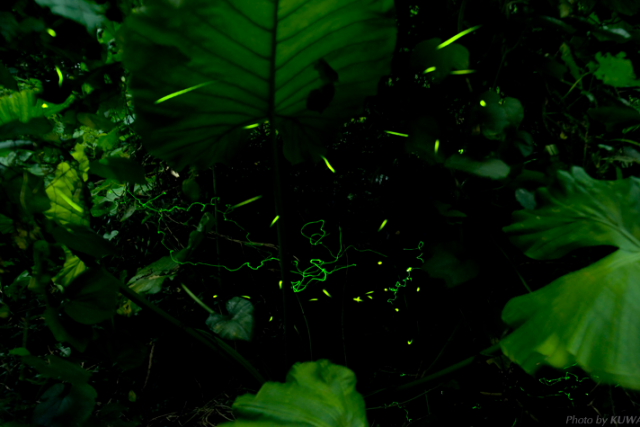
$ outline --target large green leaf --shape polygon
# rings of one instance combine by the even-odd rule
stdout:
[[[323,427],[365,427],[369,426],[366,416],[364,398],[355,390],[356,378],[351,370],[323,359],[316,362],[296,363],[287,375],[286,383],[266,382],[256,395],[246,394],[237,398],[233,405],[234,412],[241,418],[233,423],[223,423],[220,427],[296,426]]]
[[[264,122],[273,114],[275,127],[284,140],[284,154],[289,161],[296,163],[309,159],[317,160],[324,152],[324,144],[336,136],[345,121],[360,112],[366,96],[375,95],[380,77],[389,73],[392,53],[397,43],[393,0],[352,1],[318,0],[310,1],[236,0],[232,2],[220,0],[154,0],[145,2],[145,7],[128,18],[120,33],[124,46],[123,63],[131,72],[130,88],[136,107],[138,131],[142,134],[147,149],[179,170],[188,165],[208,166],[214,163],[227,161],[241,149],[249,135],[248,126]]]
[[[583,269],[564,276],[538,291],[512,299],[506,306],[502,315],[504,322],[518,329],[501,342],[504,353],[532,374],[542,362],[561,369],[575,363],[604,383],[616,383],[629,388],[640,390],[640,216],[640,179],[633,177],[616,181],[600,181],[590,178],[582,168],[574,167],[570,172],[560,171],[554,185],[537,190],[537,209],[514,212],[514,224],[504,228],[513,243],[533,259],[552,259],[561,257],[573,250],[582,247],[606,245],[616,246],[620,250]]]
[[[103,5],[99,5],[90,0],[35,0],[41,6],[50,8],[52,13],[62,16],[77,22],[85,26],[91,35],[94,33],[96,27],[102,25],[105,20],[104,14],[108,6]]]

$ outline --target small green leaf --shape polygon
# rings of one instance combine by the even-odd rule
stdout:
[[[206,321],[206,325],[213,331],[218,334],[223,338],[234,340],[238,340],[251,341],[253,333],[253,306],[250,301],[239,297],[234,297],[228,301],[226,306],[231,316],[215,314],[211,314]]]
[[[615,57],[608,52],[603,56],[601,52],[596,52],[596,59],[599,63],[597,66],[593,63],[589,63],[589,67],[594,71],[595,76],[606,84],[615,87],[635,87],[640,86],[640,80],[637,80],[631,60],[625,59],[627,52],[619,52]]]

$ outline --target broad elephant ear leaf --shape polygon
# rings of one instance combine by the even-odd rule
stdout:
[[[235,422],[220,424],[221,427],[301,426],[346,427],[368,427],[364,398],[356,389],[356,376],[351,370],[343,366],[336,365],[325,359],[316,361],[297,363],[293,366],[287,375],[285,383],[265,382],[256,395],[246,394],[237,398],[232,407],[238,418]]]
[[[616,181],[600,181],[590,178],[582,168],[573,167],[570,172],[560,171],[555,184],[537,191],[537,209],[514,212],[514,224],[504,228],[513,243],[533,259],[552,259],[561,257],[580,247],[608,245],[618,247],[618,250],[585,268],[561,277],[545,287],[530,294],[515,298],[508,302],[502,315],[504,321],[517,330],[500,342],[503,352],[530,373],[534,373],[542,362],[561,369],[576,363],[598,381],[640,390],[640,217],[640,179],[633,177]]]
[[[361,112],[365,96],[375,95],[380,77],[388,73],[397,36],[393,0],[352,1],[258,0],[149,0],[138,12],[128,17],[119,35],[124,50],[123,63],[131,72],[130,87],[136,110],[136,122],[147,149],[156,156],[167,161],[178,171],[189,165],[207,166],[219,162],[227,162],[246,144],[250,131],[245,128],[274,118],[273,126],[283,138],[285,157],[294,164],[307,160],[317,161],[325,153],[324,144],[336,136],[346,119]]]

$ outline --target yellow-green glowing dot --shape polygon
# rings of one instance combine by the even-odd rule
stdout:
[[[331,297],[330,293],[325,289],[323,289],[323,293],[329,297]]]
[[[270,316],[269,321],[270,323],[273,319],[273,316]]]
[[[416,292],[419,292],[420,291],[420,287],[417,287]]]
[[[459,149],[458,151],[461,155],[464,151],[464,149]]]
[[[407,343],[409,345],[411,345],[413,341],[414,340],[408,340]]]
[[[57,34],[56,33],[53,29],[49,28],[46,30],[48,34],[52,37],[56,37]]]
[[[435,68],[437,67],[433,66],[428,68],[424,71],[424,74],[431,73],[429,72],[433,72],[437,69]]]
[[[386,218],[382,223],[378,230],[378,232],[382,230],[384,228],[388,221]]]
[[[46,103],[42,105],[42,108],[49,108],[48,103],[47,105]]]
[[[372,300],[373,298],[373,297],[368,295],[367,297]]]
[[[435,142],[434,151],[436,153],[438,153],[440,142],[438,138]]]
[[[410,272],[412,271],[412,267],[410,267],[405,271]]]
[[[218,297],[218,295],[213,295],[213,297],[214,299]]]
[[[279,288],[282,289],[282,281],[279,281]]]
[[[379,260],[378,265],[382,265],[382,261],[380,261]]]
[[[384,288],[385,293],[387,290],[388,292],[388,288]]]
[[[353,298],[353,300],[357,302],[362,302],[362,299],[359,297]]]
[[[399,308],[395,308],[395,311],[398,312],[399,312]]]
[[[483,100],[482,101],[481,99],[480,104],[482,107],[486,107],[487,103]]]

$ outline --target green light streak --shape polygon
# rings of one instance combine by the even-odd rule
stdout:
[[[327,159],[323,156],[320,157],[325,161],[325,163],[330,170],[334,173],[336,172]]]
[[[84,212],[83,208],[77,204],[71,199],[68,196],[61,192],[56,192],[55,194],[59,196],[66,202],[75,210],[80,213]]]
[[[210,84],[214,82],[215,81],[211,81],[209,82],[205,82],[183,90],[175,92],[159,99],[155,101],[155,104],[158,104],[167,101],[167,100],[175,97],[189,92]]]
[[[435,142],[434,151],[437,155],[439,148],[440,142],[438,138]]]
[[[378,230],[379,233],[386,225],[388,221],[386,218],[382,223]]]
[[[257,123],[255,124],[254,124],[243,127],[245,129],[250,129],[255,128],[261,126],[259,125],[261,124]]]
[[[58,76],[59,81],[58,84],[61,87],[63,83],[64,79],[64,77],[59,67],[57,66],[55,66],[55,69]]]
[[[426,74],[436,71],[437,67],[435,66],[433,66],[428,68],[422,73],[425,74]]]
[[[139,210],[147,210],[155,213],[159,216],[151,221],[157,224],[157,232],[162,235],[161,243],[169,252],[171,258],[177,265],[199,265],[219,268],[223,268],[231,273],[247,267],[254,271],[265,267],[267,263],[278,263],[279,259],[273,255],[278,248],[274,244],[253,242],[248,232],[229,217],[236,207],[256,200],[260,197],[256,197],[235,206],[226,205],[226,210],[221,210],[219,198],[212,198],[209,203],[194,202],[187,207],[173,206],[168,209],[154,207],[157,200],[166,195],[166,192],[157,195],[144,202],[129,191],[126,186],[122,186],[124,192],[128,193],[140,206]],[[188,217],[193,217],[192,210],[195,206],[199,206],[202,213],[209,206],[213,206],[222,216],[222,221],[229,222],[236,226],[246,234],[244,240],[217,234],[217,239],[225,239],[254,249],[261,253],[267,252],[263,259],[258,263],[252,262],[245,262],[238,266],[234,267],[203,262],[193,262],[188,258],[176,259],[176,250],[169,247],[167,234],[160,228],[171,229],[168,225],[169,221],[173,224],[177,222],[173,216],[180,212],[189,213]],[[322,242],[329,234],[325,229],[325,220],[319,220],[305,224],[301,230],[302,236],[307,239],[312,247],[316,246],[324,248],[327,252],[328,257],[316,257],[304,261],[294,257],[292,271],[293,275],[292,286],[294,292],[301,292],[314,282],[326,282],[332,274],[342,270],[358,266],[354,263],[344,262],[346,252],[352,248],[359,252],[371,252],[387,259],[386,255],[370,249],[361,250],[352,245],[344,246],[342,240],[342,228],[338,227],[339,236],[338,240],[337,251],[333,251]],[[393,287],[384,289],[395,293],[393,298],[386,301],[392,304],[396,300],[400,289],[407,286],[408,282],[412,280],[410,275],[413,268],[409,267],[405,278],[397,281]],[[407,250],[420,251],[415,258],[423,264],[421,249],[424,243],[420,241],[417,248]],[[375,291],[369,291],[365,297],[370,300],[374,298],[370,295]],[[356,297],[353,301],[362,302],[364,297]],[[327,297],[332,297],[326,289],[322,289]],[[282,281],[278,281],[278,286],[282,290]],[[147,220],[154,217],[148,213]],[[379,260],[375,263],[381,265],[383,261]],[[278,220],[277,216],[272,225]]]
[[[276,216],[270,225],[270,227],[273,227],[279,219],[279,216]]]
[[[389,134],[400,136],[406,137],[410,136],[408,134],[404,134],[391,131],[385,131],[387,130],[383,131]]]
[[[233,209],[246,205],[255,201],[258,200],[264,196],[260,195],[237,204],[231,207],[231,209]]]
[[[445,47],[459,39],[464,36],[480,28],[483,25],[477,25],[479,26],[472,27],[457,34],[439,45],[438,45],[437,49],[441,49]]]
[[[474,70],[453,70],[455,71],[451,71],[450,74],[455,75],[460,75],[476,73],[478,71]]]
[[[49,28],[47,28],[46,31],[51,37],[56,37],[57,35],[57,34],[53,29]]]
[[[359,252],[372,252],[384,257],[385,255],[369,249],[361,250],[352,245],[343,248],[342,239],[342,230],[338,226],[339,235],[338,252],[334,254],[327,246],[322,243],[322,240],[329,235],[324,229],[325,220],[318,220],[304,225],[301,230],[301,234],[308,239],[311,246],[322,246],[329,254],[331,260],[327,261],[317,258],[313,258],[308,261],[309,266],[305,268],[301,268],[301,261],[296,259],[293,263],[296,269],[291,271],[294,275],[300,275],[300,280],[293,282],[294,292],[301,292],[314,281],[325,282],[331,274],[341,270],[357,266],[353,263],[338,266],[334,266],[344,255],[346,251],[352,248]],[[312,233],[306,231],[313,226],[319,227],[316,231]]]

